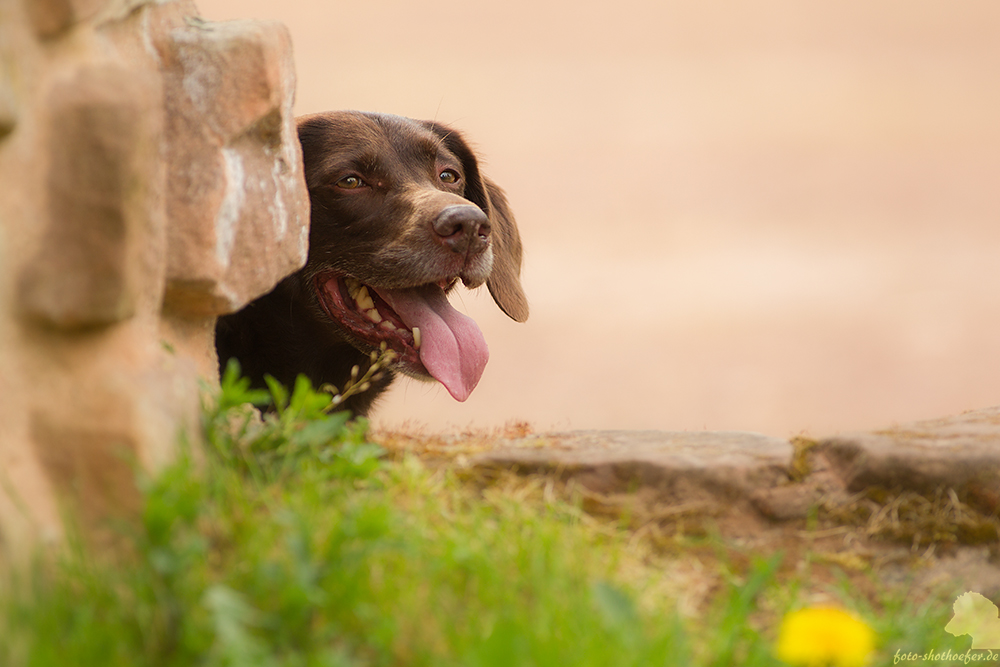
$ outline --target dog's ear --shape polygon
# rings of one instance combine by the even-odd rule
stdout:
[[[516,223],[503,191],[491,180],[484,177],[483,181],[487,204],[484,208],[491,222],[494,248],[493,268],[487,282],[487,286],[494,300],[505,313],[517,322],[525,322],[529,314],[529,306],[520,281],[520,272],[522,261],[522,246]]]
[[[461,160],[466,180],[464,196],[483,210],[489,218],[492,229],[493,247],[493,267],[486,283],[492,297],[503,312],[516,321],[525,322],[529,314],[528,302],[520,282],[520,272],[522,260],[522,244],[514,217],[502,189],[480,173],[476,156],[458,132],[439,123],[427,121],[426,125],[440,137],[444,146]]]

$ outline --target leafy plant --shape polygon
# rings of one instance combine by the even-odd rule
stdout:
[[[574,504],[553,497],[530,503],[515,494],[468,484],[453,470],[428,468],[415,456],[402,455],[389,462],[381,447],[368,442],[366,422],[337,411],[331,394],[300,378],[290,390],[270,381],[268,392],[253,389],[230,364],[217,394],[204,403],[204,447],[189,447],[155,476],[139,476],[144,506],[136,521],[122,536],[128,548],[112,553],[77,545],[0,580],[0,665],[98,665],[105,666],[270,665],[344,667],[382,665],[506,667],[522,665],[778,665],[772,650],[780,617],[797,606],[804,577],[780,580],[781,556],[752,557],[744,568],[717,558],[720,587],[696,619],[681,618],[671,597],[643,594],[665,575],[633,550],[632,535],[623,527],[599,527]],[[888,644],[877,657],[884,662],[898,648],[939,647],[947,608],[935,615],[901,601],[865,608],[846,590],[845,598]]]

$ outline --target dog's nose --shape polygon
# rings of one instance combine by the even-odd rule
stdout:
[[[461,255],[473,255],[483,252],[489,244],[489,238],[491,227],[487,216],[481,209],[473,205],[452,205],[443,209],[434,220],[432,224],[433,229],[445,246],[454,252]]]

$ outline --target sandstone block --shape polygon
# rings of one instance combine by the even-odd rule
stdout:
[[[29,418],[29,434],[35,458],[61,502],[68,502],[88,530],[106,527],[107,518],[133,516],[138,507],[139,495],[135,482],[140,470],[156,470],[172,458],[180,439],[195,443],[200,420],[197,380],[193,362],[157,351],[135,331],[120,331],[113,344],[121,357],[144,361],[127,366],[112,355],[66,347],[58,352],[58,359],[35,365],[34,370],[44,371],[59,365],[67,370],[61,377],[47,373],[45,385],[51,400],[33,405]]]
[[[24,0],[29,17],[36,32],[41,38],[51,38],[63,32],[82,20],[90,17],[97,13],[105,3],[105,0]]]
[[[954,489],[963,501],[988,512],[1000,510],[1000,407],[994,407],[947,418],[910,423],[871,433],[849,433],[821,440],[816,451],[839,477],[848,491],[859,491],[873,486],[890,490],[904,490],[929,495],[943,489]]]
[[[167,214],[170,221],[166,304],[176,312],[209,317],[234,311],[265,292],[305,262],[308,240],[308,204],[292,110],[294,77],[288,32],[281,24],[240,21],[210,24],[190,21],[168,32],[156,45],[164,68],[168,119],[166,138],[169,172]]]
[[[688,504],[694,502],[721,507],[730,503],[746,501],[754,490],[787,482],[792,449],[788,441],[752,433],[732,432],[578,431],[574,432],[528,436],[472,458],[469,465],[480,467],[512,468],[524,472],[553,472],[572,478],[594,493],[617,494],[644,491],[647,500],[659,503]]]
[[[72,76],[53,85],[47,96],[47,144],[44,148],[50,165],[45,184],[46,208],[45,227],[39,251],[25,266],[17,287],[21,305],[31,316],[57,328],[74,329],[101,326],[123,321],[133,315],[145,284],[159,275],[148,250],[162,226],[154,199],[160,180],[158,138],[162,122],[161,93],[155,79],[117,64],[106,63],[83,66]]]
[[[52,423],[42,415],[34,415],[32,422],[32,439],[36,446],[40,461],[52,485],[59,490],[62,502],[69,502],[89,530],[96,528],[101,521],[111,517],[121,517],[138,509],[139,497],[135,484],[135,471],[128,462],[137,445],[130,433],[104,429],[90,430],[69,424]]]
[[[0,140],[12,132],[17,123],[17,117],[14,97],[12,91],[6,86],[4,81],[0,79]]]
[[[21,50],[20,43],[24,36],[19,35],[10,21],[0,21],[0,141],[12,132],[17,122],[17,105],[15,93],[14,77],[20,73],[20,60],[17,56]]]
[[[308,235],[308,205],[292,111],[294,77],[288,32],[276,24],[247,22],[212,24],[199,20],[193,0],[0,0],[0,262],[0,474],[7,472],[10,484],[0,484],[0,558],[28,556],[39,541],[58,541],[62,531],[58,500],[67,503],[88,529],[104,526],[108,517],[134,514],[137,469],[155,470],[173,456],[181,439],[194,444],[199,438],[200,379],[215,381],[214,319],[262,293],[305,260]]]

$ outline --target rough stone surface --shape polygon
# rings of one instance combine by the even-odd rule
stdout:
[[[726,432],[596,431],[580,431],[527,436],[471,458],[469,462],[472,466],[509,468],[525,473],[552,472],[564,477],[571,477],[589,491],[604,495],[642,492],[645,502],[684,504],[696,503],[721,508],[726,504],[747,502],[753,490],[788,482],[787,466],[793,449],[787,441],[751,433]]]
[[[191,0],[0,0],[0,232],[0,475],[0,555],[25,556],[29,544],[61,538],[60,503],[71,503],[90,530],[99,528],[111,514],[132,512],[136,501],[134,464],[154,468],[169,459],[181,435],[197,438],[200,380],[217,381],[213,334],[215,316],[241,308],[305,261],[309,206],[291,110],[294,81],[288,32],[278,24],[243,21],[214,24],[201,21]]]
[[[37,252],[23,267],[18,290],[24,310],[52,326],[69,329],[107,325],[133,317],[142,296],[144,281],[163,274],[155,249],[164,247],[162,212],[153,205],[156,184],[163,180],[157,144],[162,134],[161,123],[163,102],[158,80],[113,62],[84,66],[53,84],[45,101],[48,168],[45,183],[45,229]]]
[[[17,116],[13,98],[10,90],[2,85],[4,81],[0,80],[0,139],[2,139],[11,132],[12,132],[17,122]]]
[[[69,29],[79,22],[93,16],[105,4],[105,0],[24,0],[32,25],[38,36],[42,38],[49,38],[57,35]]]
[[[283,26],[273,23],[243,23],[213,24],[190,22],[165,34],[155,44],[166,71],[168,115],[167,148],[170,163],[188,165],[168,182],[167,209],[171,220],[166,301],[173,308],[208,315],[227,314],[275,285],[276,280],[301,266],[309,242],[300,218],[305,214],[288,203],[307,199],[291,108],[293,73],[289,38]]]
[[[820,440],[815,451],[848,491],[855,492],[874,487],[890,490],[906,490],[924,494],[936,493],[940,489],[953,489],[962,500],[984,511],[992,513],[1000,509],[1000,406],[964,413],[957,416],[906,424],[875,432],[846,434]]]
[[[14,33],[13,26],[8,22],[0,21],[0,142],[12,132],[18,122],[18,110],[13,88],[14,84],[13,80],[17,72],[17,65],[18,41]]]
[[[820,502],[839,503],[861,492],[910,493],[928,497],[954,492],[956,500],[989,516],[1000,511],[1000,406],[945,418],[895,426],[881,431],[843,434],[814,441],[798,438],[791,442],[747,432],[584,431],[502,437],[471,449],[461,436],[423,451],[459,457],[471,468],[512,470],[524,474],[553,474],[576,482],[596,494],[639,494],[652,503],[689,503],[695,501],[716,507],[751,511],[760,518],[778,522],[804,519]]]
[[[488,485],[510,473],[558,480],[578,498],[588,513],[627,520],[637,533],[668,544],[671,535],[703,531],[708,525],[740,546],[758,551],[783,551],[791,559],[828,564],[847,572],[860,587],[874,573],[880,581],[929,593],[947,586],[1000,595],[1000,518],[1000,406],[946,418],[901,425],[871,433],[849,433],[817,440],[795,438],[791,442],[750,433],[720,432],[585,431],[547,434],[510,433],[429,438],[389,433],[375,435],[386,447],[420,453],[432,460],[449,460]]]

